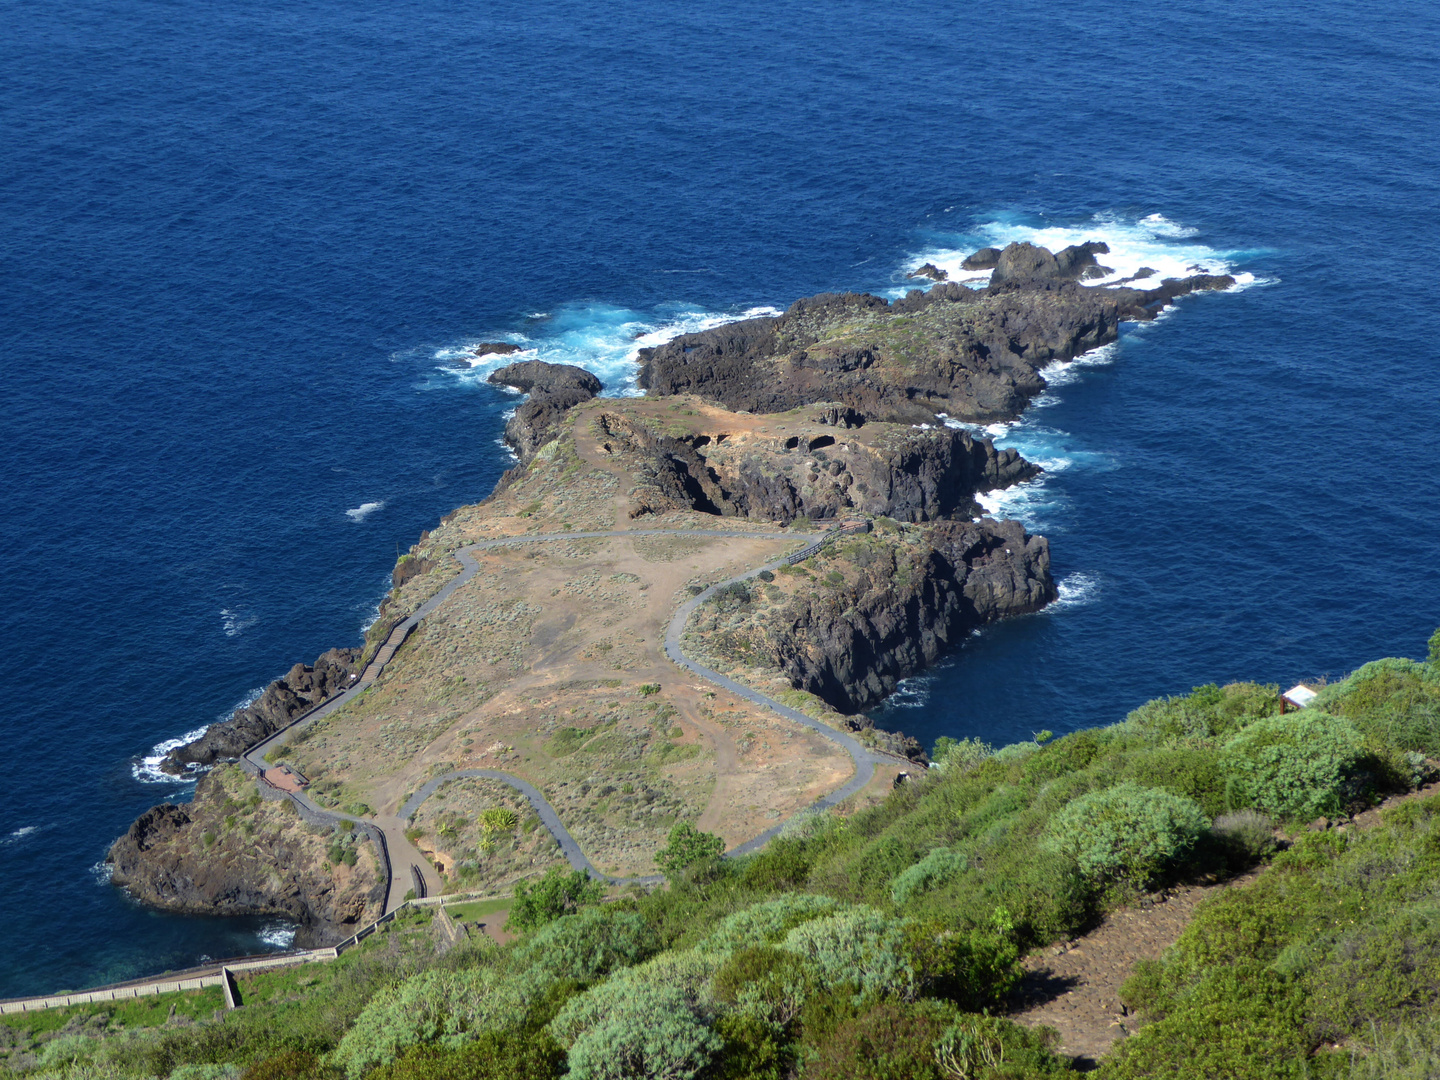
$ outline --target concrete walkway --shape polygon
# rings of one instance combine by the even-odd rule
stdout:
[[[395,817],[384,816],[368,819],[321,808],[300,791],[288,795],[314,816],[334,821],[347,820],[371,825],[382,831],[389,853],[390,876],[385,913],[396,910],[419,878],[429,895],[437,895],[442,885],[434,867],[405,837],[406,822],[441,785],[450,780],[473,777],[497,780],[519,791],[534,809],[572,866],[599,880],[617,884],[660,882],[661,876],[621,879],[605,874],[592,865],[544,796],[529,782],[500,770],[460,770],[432,778],[408,798]],[[243,753],[243,759],[258,772],[269,767],[264,757],[310,725],[335,712],[372,686],[411,631],[480,570],[473,553],[512,545],[572,540],[673,536],[707,538],[789,539],[785,534],[755,531],[650,529],[524,535],[484,541],[458,549],[454,554],[463,569],[413,614],[395,627],[355,684]],[[728,858],[758,850],[795,818],[834,806],[863,788],[872,780],[876,764],[903,764],[905,760],[869,750],[850,736],[685,657],[680,645],[684,627],[695,610],[724,587],[787,564],[793,556],[786,556],[711,586],[681,606],[670,621],[664,644],[665,653],[676,665],[736,695],[764,707],[837,743],[850,755],[856,770],[850,781],[792,817],[725,853]]]

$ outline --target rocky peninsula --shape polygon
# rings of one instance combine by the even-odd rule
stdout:
[[[1115,340],[1121,321],[1149,319],[1180,295],[1234,284],[1208,274],[1150,288],[1085,286],[1107,249],[1093,242],[1054,254],[1024,243],[971,256],[995,269],[985,290],[944,282],[892,302],[866,294],[825,294],[796,302],[780,317],[743,320],[639,352],[642,398],[607,398],[591,373],[530,360],[498,369],[490,380],[529,393],[504,433],[520,460],[484,502],[454,511],[398,562],[381,615],[362,650],[334,650],[270,685],[260,699],[166,760],[172,771],[217,765],[350,683],[393,628],[457,574],[454,551],[487,539],[602,531],[606,536],[487,549],[478,573],[425,618],[371,689],[276,751],[308,780],[312,800],[365,817],[393,815],[427,779],[478,766],[504,770],[537,786],[596,865],[616,874],[649,873],[671,823],[687,819],[738,844],[801,809],[848,778],[851,761],[831,743],[742,699],[678,675],[659,650],[671,611],[701,589],[783,556],[839,521],[865,526],[781,572],[722,590],[694,614],[683,638],[686,655],[880,748],[923,760],[922,748],[900,734],[876,732],[862,713],[981,624],[1038,610],[1055,598],[1047,540],[982,515],[976,496],[1034,478],[1039,467],[950,422],[1013,419],[1044,386],[1043,367]],[[286,913],[317,942],[338,937],[385,898],[363,848],[301,823],[251,801],[237,770],[215,769],[186,808],[166,804],[143,815],[110,851],[117,881],[144,901],[169,910]],[[445,887],[500,889],[561,860],[528,806],[483,780],[455,780],[404,823]],[[625,536],[651,528],[700,532],[702,536]]]

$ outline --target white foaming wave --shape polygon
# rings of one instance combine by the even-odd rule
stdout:
[[[11,832],[5,837],[0,839],[0,848],[11,846],[21,841],[26,837],[35,833],[39,830],[40,826],[23,826]]]
[[[366,502],[355,508],[346,510],[345,515],[353,521],[358,523],[363,521],[372,514],[384,508],[386,502],[382,500],[373,502]]]
[[[132,765],[132,776],[138,781],[144,783],[186,783],[194,780],[193,776],[175,776],[162,771],[159,767],[169,752],[202,737],[208,729],[208,724],[175,738],[169,739],[155,745],[148,754]]]
[[[1056,582],[1059,597],[1045,610],[1056,610],[1087,605],[1099,599],[1101,590],[1099,580],[1094,575],[1080,571],[1075,571]]]
[[[1235,290],[1269,282],[1236,268],[1237,257],[1242,253],[1216,249],[1193,239],[1199,231],[1155,213],[1135,220],[1101,212],[1080,226],[1037,226],[1001,219],[977,225],[966,237],[963,249],[935,244],[911,256],[901,270],[912,272],[927,262],[947,271],[950,280],[975,287],[987,285],[991,272],[962,270],[961,262],[980,246],[1004,247],[1011,242],[1029,242],[1057,252],[1066,247],[1096,240],[1105,242],[1111,248],[1109,254],[1097,256],[1098,263],[1114,271],[1103,278],[1085,282],[1091,285],[1115,284],[1147,266],[1156,273],[1133,283],[1137,288],[1156,287],[1164,278],[1183,278],[1197,273],[1230,274],[1236,278]],[[892,295],[901,295],[916,284],[909,281],[890,291]]]
[[[259,940],[266,945],[278,950],[286,950],[292,947],[296,933],[296,928],[290,925],[277,923],[262,927],[258,934]]]
[[[884,700],[887,707],[910,709],[927,707],[935,681],[935,675],[918,675],[901,680],[894,691]]]
[[[227,637],[235,637],[259,621],[258,616],[241,611],[236,611],[228,608],[220,610],[223,630]]]
[[[593,373],[604,385],[603,396],[638,396],[641,392],[636,386],[639,350],[663,344],[682,334],[695,333],[740,320],[781,314],[779,308],[758,306],[734,313],[718,313],[684,305],[668,305],[649,313],[614,306],[595,304],[563,308],[546,322],[544,334],[531,337],[515,334],[505,335],[507,341],[522,346],[523,352],[504,356],[496,354],[473,356],[473,345],[442,348],[434,354],[443,372],[461,381],[484,382],[497,368],[525,359],[577,366]],[[459,359],[471,365],[465,369],[457,366]]]

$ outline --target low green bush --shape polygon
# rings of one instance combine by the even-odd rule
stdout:
[[[1054,850],[1074,859],[1082,873],[1095,882],[1122,882],[1144,888],[1162,871],[1187,854],[1209,823],[1195,802],[1161,789],[1143,787],[1129,780],[1107,790],[1089,793],[1068,803],[1051,821],[1046,842]]]
[[[898,906],[903,907],[914,897],[949,881],[968,868],[968,859],[964,853],[945,848],[936,848],[917,863],[907,868],[894,878],[891,890],[892,901]]]
[[[600,882],[592,880],[584,871],[566,871],[553,867],[538,881],[517,883],[514,892],[514,898],[506,926],[513,932],[530,932],[564,916],[599,903],[605,892]]]
[[[656,853],[655,860],[657,865],[668,878],[672,878],[718,859],[725,852],[724,842],[719,836],[699,831],[690,822],[679,822],[672,829],[666,846]]]
[[[660,944],[654,930],[639,913],[610,907],[588,908],[576,915],[565,916],[546,925],[518,947],[513,956],[517,967],[541,971],[552,980],[567,979],[586,984],[619,968],[635,965],[660,951]]]
[[[1363,748],[1361,736],[1349,722],[1311,708],[1257,721],[1226,742],[1223,751],[1224,767],[1236,793],[1251,806],[1283,818],[1306,820],[1339,812],[1355,794]]]

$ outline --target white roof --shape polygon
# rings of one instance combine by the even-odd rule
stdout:
[[[1317,696],[1317,692],[1303,684],[1298,684],[1283,694],[1284,698],[1296,706],[1303,708],[1308,706]]]

